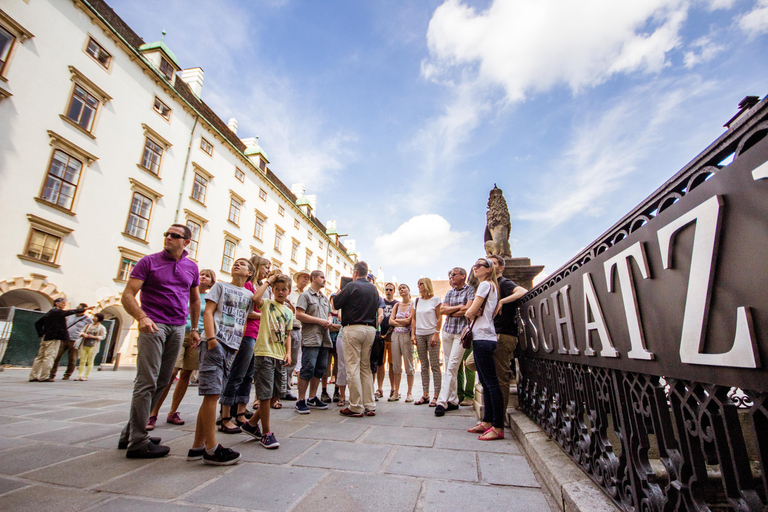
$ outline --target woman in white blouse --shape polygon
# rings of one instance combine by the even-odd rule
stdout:
[[[100,347],[100,342],[106,338],[106,329],[101,323],[104,319],[103,313],[96,313],[93,317],[93,323],[88,326],[81,335],[83,342],[80,352],[80,362],[78,370],[78,377],[75,381],[87,381],[91,371],[94,365],[94,361]]]
[[[429,403],[431,407],[435,407],[441,389],[440,350],[440,338],[439,333],[441,329],[442,317],[440,309],[441,303],[440,297],[434,296],[434,290],[430,278],[421,278],[418,282],[419,298],[415,299],[409,318],[411,325],[411,341],[416,345],[419,359],[421,363],[421,372],[423,391],[422,397],[413,404],[418,405]],[[430,402],[430,370],[433,376],[434,388],[433,398]]]

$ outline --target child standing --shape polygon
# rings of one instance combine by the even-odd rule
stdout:
[[[228,378],[230,367],[240,345],[247,317],[253,308],[253,293],[245,288],[245,283],[254,275],[254,267],[248,259],[240,258],[235,261],[232,268],[232,284],[218,282],[208,291],[204,315],[205,337],[199,344],[199,360],[198,393],[204,397],[198,415],[193,445],[188,454],[188,460],[198,460],[202,458],[205,463],[216,465],[229,465],[237,463],[241,458],[240,454],[229,448],[225,448],[216,442],[216,410],[219,397]]]
[[[280,399],[283,380],[282,365],[291,363],[291,330],[293,326],[293,313],[285,303],[291,289],[291,277],[281,274],[279,270],[274,270],[255,292],[253,298],[254,307],[261,310],[261,322],[254,349],[255,361],[254,378],[256,397],[261,403],[257,414],[253,415],[250,420],[242,425],[241,429],[248,434],[260,440],[261,445],[269,449],[279,448],[279,444],[271,430],[269,422],[271,407]],[[274,299],[264,299],[263,295],[270,286]],[[258,425],[260,419],[263,435]]]

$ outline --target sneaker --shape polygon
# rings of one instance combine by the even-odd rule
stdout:
[[[67,375],[65,374],[62,379],[63,380],[69,380],[70,376],[71,375]]]
[[[312,397],[311,399],[307,400],[307,405],[312,408],[317,409],[319,409],[323,410],[328,409],[328,405],[316,397]]]
[[[304,400],[300,400],[296,402],[295,407],[296,411],[300,414],[310,414],[309,407],[308,409],[307,402]]]
[[[434,411],[435,416],[441,417],[442,416],[445,414],[446,408],[441,405],[438,404],[435,408],[435,413]]]
[[[150,416],[148,422],[146,426],[146,431],[150,431],[154,430],[157,419],[157,416]]]
[[[200,448],[192,448],[188,451],[187,460],[190,461],[194,461],[199,460],[203,458],[206,452],[205,446]]]
[[[127,441],[119,441],[118,445],[118,449],[123,450],[127,449],[129,442]],[[149,437],[148,440],[152,443],[156,445],[159,445],[161,441],[161,437]]]
[[[170,413],[167,417],[166,422],[171,424],[178,425],[184,425],[185,421],[180,418],[180,415],[178,411],[171,414]]]
[[[445,410],[448,411],[452,411],[457,410],[459,409],[459,405],[453,404],[449,402]]]
[[[159,445],[149,442],[139,449],[129,450],[126,453],[126,457],[130,458],[147,459],[165,457],[170,451],[169,446]]]
[[[465,398],[465,399],[461,401],[459,405],[462,406],[473,406],[474,402],[474,400],[470,398]]]
[[[364,416],[363,412],[355,412],[348,408],[344,408],[339,411],[341,415],[347,416],[350,417],[355,417],[359,418]]]
[[[266,432],[262,437],[260,443],[262,446],[268,449],[274,449],[279,448],[280,444],[279,443],[272,432]]]
[[[259,428],[258,424],[252,426],[249,422],[245,422],[240,427],[242,431],[257,439],[262,439],[262,433]]]
[[[237,464],[241,458],[241,454],[229,448],[225,448],[219,444],[215,449],[213,454],[209,454],[205,449],[202,457],[204,462],[207,464],[221,466]]]
[[[330,396],[327,392],[322,392],[320,399],[322,402],[328,404],[328,403],[332,403],[332,400]]]
[[[401,400],[400,399],[400,395],[393,392],[394,393],[391,393],[389,398],[388,399],[389,402],[393,402]]]
[[[289,392],[288,392],[280,399],[287,401],[297,401],[298,399],[297,397],[293,395]]]

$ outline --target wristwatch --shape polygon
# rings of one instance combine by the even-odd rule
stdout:
[[[198,332],[199,334],[199,329],[197,328],[192,328],[191,327],[190,332]]]

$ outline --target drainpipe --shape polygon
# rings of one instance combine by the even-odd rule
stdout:
[[[182,177],[178,198],[174,219],[174,223],[178,223],[181,205],[187,174],[190,156],[191,154],[191,149],[193,142],[195,130],[199,120],[199,115],[195,115],[195,121],[191,134],[185,161],[184,170]]]

